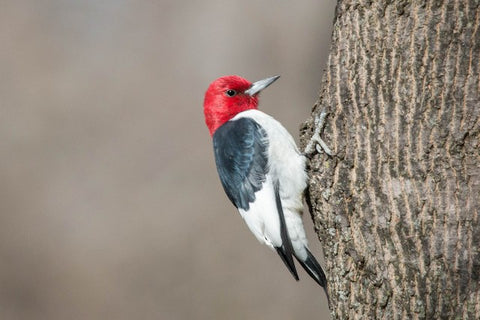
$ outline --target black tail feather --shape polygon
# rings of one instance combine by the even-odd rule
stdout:
[[[287,254],[284,246],[280,247],[277,247],[275,248],[277,252],[288,269],[294,278],[298,281],[299,279],[294,263],[292,256]]]
[[[279,193],[279,183],[277,182],[274,186],[276,203],[277,209],[279,215],[281,236],[282,244],[280,247],[275,248],[277,252],[280,256],[287,267],[295,279],[298,281],[299,279],[294,263],[293,256],[294,252],[288,232],[286,225],[283,209]]]
[[[324,289],[328,299],[327,286],[327,280],[324,271],[310,251],[306,248],[307,253],[307,257],[305,261],[301,261],[301,260],[297,258],[297,259],[308,274]]]
[[[274,184],[275,197],[277,209],[279,216],[282,245],[279,247],[274,247],[288,269],[294,278],[298,281],[299,279],[293,260],[293,256],[295,256],[305,270],[324,290],[329,301],[327,289],[327,282],[326,277],[322,268],[310,251],[306,247],[307,254],[307,258],[303,261],[299,259],[295,255],[291,241],[288,232],[283,211],[283,209],[279,193],[279,184],[278,182]]]

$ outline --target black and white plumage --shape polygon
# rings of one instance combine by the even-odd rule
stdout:
[[[249,204],[255,200],[255,193],[261,189],[264,182],[265,182],[268,169],[267,165],[268,161],[267,157],[268,141],[266,131],[250,118],[241,118],[234,121],[228,121],[217,130],[213,136],[213,141],[214,151],[217,168],[222,184],[227,195],[237,209],[248,210],[250,206]]]
[[[250,229],[259,241],[276,250],[294,277],[298,280],[298,276],[292,257],[295,256],[309,274],[322,286],[326,286],[326,280],[323,271],[309,250],[301,216],[303,211],[303,193],[306,187],[307,177],[305,170],[305,157],[300,154],[292,137],[278,121],[258,110],[248,110],[238,114],[219,128],[213,135],[214,152],[219,176],[227,196],[237,208]]]
[[[217,170],[223,187],[228,197],[238,210],[248,227],[258,240],[276,251],[296,280],[299,280],[293,258],[294,256],[311,277],[326,290],[327,284],[323,270],[309,250],[302,219],[304,192],[306,188],[308,177],[305,170],[306,158],[299,151],[292,137],[278,121],[257,109],[258,93],[276,80],[278,76],[251,83],[247,80],[237,76],[227,76],[215,80],[210,86],[205,94],[204,109],[206,123],[212,136]]]

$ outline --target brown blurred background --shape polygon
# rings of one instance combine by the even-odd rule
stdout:
[[[253,81],[277,74],[283,77],[262,94],[261,109],[281,120],[298,141],[298,126],[308,115],[317,95],[328,50],[335,0],[287,2],[280,0],[205,1],[51,0],[2,0],[0,8],[0,319],[318,319],[327,315],[324,292],[301,270],[301,281],[296,283],[275,253],[257,242],[223,193],[214,164],[211,141],[203,119],[203,94],[209,83],[221,75],[238,74]],[[307,212],[305,219],[313,252],[321,257],[321,250]]]

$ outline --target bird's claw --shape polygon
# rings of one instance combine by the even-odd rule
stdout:
[[[325,118],[327,114],[324,108],[321,113],[315,117],[314,124],[314,132],[309,142],[305,148],[304,153],[307,155],[312,155],[316,149],[319,154],[324,152],[332,158],[333,154],[331,150],[323,140],[321,139],[320,134],[323,130],[325,123]]]

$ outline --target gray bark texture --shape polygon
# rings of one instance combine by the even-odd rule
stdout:
[[[301,127],[301,141],[305,147],[314,131],[314,119],[324,108],[328,113],[322,137],[335,154],[332,158],[321,152],[311,156],[308,167],[310,177],[308,201],[317,232],[324,250],[332,316],[337,319],[480,319],[480,77],[480,1],[451,0],[437,1],[373,1],[339,0],[336,9],[330,54],[318,100],[313,109],[312,116]]]

